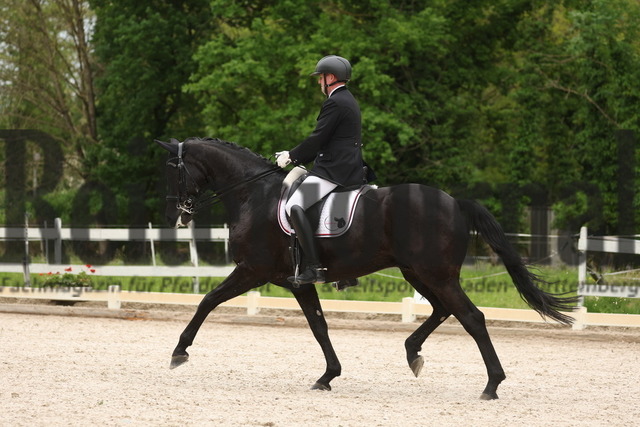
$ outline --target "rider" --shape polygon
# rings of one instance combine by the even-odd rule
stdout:
[[[373,179],[373,172],[368,173],[362,158],[361,115],[359,105],[346,86],[351,76],[351,66],[348,60],[340,56],[330,55],[320,59],[312,76],[318,76],[318,83],[327,98],[322,105],[315,129],[306,139],[293,149],[277,153],[277,164],[283,168],[290,163],[297,165],[314,161],[313,168],[290,198],[285,207],[307,260],[305,269],[301,274],[287,278],[295,285],[311,283],[324,283],[324,270],[320,263],[312,226],[306,215],[305,211],[339,186],[346,187],[363,184]]]

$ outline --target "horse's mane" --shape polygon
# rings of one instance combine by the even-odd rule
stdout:
[[[215,144],[223,146],[233,151],[236,151],[242,155],[246,155],[267,164],[272,165],[272,162],[268,159],[254,152],[248,148],[239,145],[233,142],[222,140],[218,138],[204,137],[189,137],[184,141],[185,143],[189,142],[203,144]]]

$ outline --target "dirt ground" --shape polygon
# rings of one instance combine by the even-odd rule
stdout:
[[[168,370],[171,352],[187,322],[182,318],[175,320],[140,320],[105,318],[9,313],[0,312],[0,346],[4,354],[0,363],[0,426],[99,425],[127,426],[176,425],[247,426],[416,426],[420,425],[533,426],[635,425],[640,415],[640,331],[605,329],[578,331],[568,329],[519,326],[490,326],[490,333],[507,375],[498,391],[499,401],[478,400],[486,381],[485,368],[474,342],[458,324],[443,325],[428,339],[423,351],[426,361],[421,377],[415,378],[406,364],[403,345],[409,329],[387,320],[329,319],[331,337],[343,367],[343,374],[332,382],[332,392],[313,391],[308,389],[324,371],[324,358],[310,331],[298,320],[264,317],[263,325],[235,322],[220,315],[211,317],[204,325],[190,350],[191,362],[175,370]],[[363,325],[378,325],[362,331]]]

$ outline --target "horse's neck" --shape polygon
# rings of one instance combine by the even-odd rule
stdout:
[[[260,211],[264,214],[268,214],[264,210],[273,210],[275,216],[275,208],[284,176],[279,173],[265,177],[253,182],[248,181],[269,169],[270,165],[259,158],[243,152],[235,152],[236,148],[225,149],[220,149],[214,153],[204,152],[199,156],[198,160],[208,176],[214,178],[214,190],[223,194],[221,200],[229,217],[229,221],[236,221],[243,216],[245,210]],[[243,186],[242,182],[248,182]],[[273,205],[273,209],[269,208]]]
[[[269,221],[277,222],[277,205],[283,181],[272,176],[241,186],[222,197],[222,204],[224,205],[228,221],[231,226],[242,224],[248,225],[260,223],[266,225]]]
[[[195,152],[197,161],[204,170],[208,177],[215,177],[215,186],[219,189],[227,188],[249,179],[268,169],[269,165],[262,159],[248,151],[229,145],[224,145],[220,144],[204,145],[200,146],[201,150]]]

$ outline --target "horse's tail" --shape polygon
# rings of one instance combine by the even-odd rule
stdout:
[[[473,200],[456,200],[466,218],[471,229],[479,232],[494,252],[499,255],[523,300],[533,309],[542,316],[551,318],[561,323],[569,325],[575,320],[571,317],[559,311],[573,311],[578,297],[569,297],[564,294],[552,294],[544,291],[538,285],[550,284],[527,269],[521,257],[507,239],[501,226],[488,210]]]

